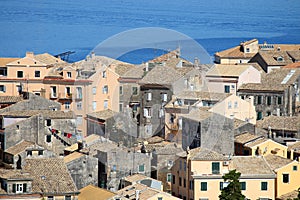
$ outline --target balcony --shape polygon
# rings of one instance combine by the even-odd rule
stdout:
[[[72,93],[59,93],[59,99],[72,99]]]

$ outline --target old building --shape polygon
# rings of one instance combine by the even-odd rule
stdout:
[[[41,146],[38,145],[33,142],[22,140],[22,141],[4,151],[3,159],[2,163],[5,168],[19,169],[23,169],[21,168],[24,167],[24,162],[26,158],[38,158],[42,157],[44,158],[48,157],[52,157],[54,156],[53,152],[47,150]]]
[[[230,96],[221,101],[215,105],[208,111],[216,113],[223,115],[228,118],[233,118],[245,121],[254,124],[256,124],[256,113],[255,108],[253,104],[253,100],[248,98],[244,100],[234,94]]]
[[[218,114],[206,111],[199,109],[194,109],[187,115],[183,116],[182,121],[183,126],[182,133],[182,148],[184,149],[200,147],[207,148],[222,154],[227,154],[225,155],[233,154],[234,150],[233,142],[234,142],[233,120]]]
[[[138,131],[138,127],[136,123],[132,119],[130,113],[122,112],[115,112],[109,109],[99,111],[87,114],[87,131],[88,135],[95,134],[107,138],[112,141],[117,143],[121,143],[128,147],[132,147],[137,141],[138,136],[139,138]]]
[[[151,188],[156,189],[162,191],[163,191],[163,186],[161,182],[157,180],[146,176],[141,174],[135,174],[126,177],[121,180],[120,185],[121,183],[121,188],[127,187],[127,186],[136,184],[137,183],[145,185]]]
[[[152,169],[151,173],[151,177],[156,179],[162,182],[163,186],[163,190],[166,192],[171,192],[171,169],[173,165],[177,158],[176,155],[178,153],[183,152],[183,150],[180,145],[177,144],[172,142],[167,142],[163,140],[158,139],[157,135],[156,137],[150,138],[143,143],[142,149],[141,147],[142,152],[148,153],[152,153],[152,157],[151,163]]]
[[[298,189],[300,184],[299,173],[299,168],[300,166],[299,161],[292,160],[275,155],[269,155],[265,156],[265,159],[271,168],[277,176],[276,178],[275,197],[279,197],[283,195],[291,192]]]
[[[294,116],[290,117],[284,116],[269,116],[257,122],[257,127],[259,127],[267,131],[268,133],[268,137],[272,139],[281,143],[285,143],[291,141],[295,141],[300,138],[299,132],[300,134],[300,116]]]
[[[182,137],[181,132],[182,134],[182,117],[190,112],[193,108],[197,107],[202,108],[207,110],[218,102],[229,96],[229,94],[219,93],[200,91],[183,91],[177,95],[173,95],[172,100],[168,102],[164,108],[165,112],[165,139],[169,141],[178,142],[176,143],[181,144]]]
[[[229,93],[236,94],[236,93],[241,85],[247,83],[260,83],[261,79],[261,73],[255,68],[250,64],[248,65],[231,65],[215,64],[206,74],[206,81],[207,83],[208,91],[211,91],[219,93]]]
[[[276,115],[278,116],[282,115],[287,116],[291,116],[295,114],[296,103],[300,101],[299,91],[300,81],[300,69],[277,69],[263,76],[261,83],[250,83],[242,85],[238,90],[238,95],[243,99],[250,98],[248,97],[254,98],[254,104],[256,109],[257,115],[257,119],[259,120],[266,116],[272,115]]]
[[[244,134],[237,135],[236,134],[234,143],[235,147],[235,155],[254,156],[265,156],[270,155],[270,154],[279,156],[285,158],[287,158],[287,153],[288,147],[276,142],[261,135],[257,135],[249,133],[242,133]]]
[[[81,152],[86,153],[97,158],[99,162],[98,169],[98,185],[102,188],[106,188],[112,191],[118,190],[120,186],[120,182],[121,178],[130,175],[138,173],[143,174],[150,177],[151,171],[151,156],[142,153],[134,148],[126,148],[126,147],[101,137],[99,141],[81,150]]]
[[[93,185],[89,185],[85,187],[81,189],[80,188],[80,193],[78,196],[78,200],[93,200],[95,199],[100,200],[104,200],[117,199],[118,197],[116,193],[106,190],[102,188],[97,187]],[[121,199],[120,197],[119,199]],[[115,197],[117,198],[114,198]]]

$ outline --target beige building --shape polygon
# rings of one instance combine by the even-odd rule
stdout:
[[[236,94],[236,93],[238,89],[242,84],[249,83],[260,83],[261,79],[261,73],[255,68],[251,65],[229,65],[215,64],[215,66],[206,73],[206,78],[208,90],[211,91],[219,93],[229,93]]]
[[[241,175],[240,180],[242,192],[248,199],[259,199],[261,198],[274,199],[275,195],[275,175],[266,162],[263,157],[250,157],[246,156],[229,158],[210,150],[202,148],[195,148],[187,152],[189,153],[180,154],[172,169],[172,195],[177,196],[183,199],[218,199],[218,197],[221,193],[221,189],[225,187],[227,183],[222,179],[222,176],[232,170],[236,169]]]
[[[223,115],[229,118],[233,118],[248,122],[252,124],[256,124],[256,114],[255,107],[253,104],[253,99],[249,98],[245,100],[242,99],[234,94],[213,106],[209,111]]]
[[[276,180],[276,198],[291,192],[298,189],[300,185],[300,174],[299,169],[300,171],[300,166],[299,161],[292,160],[280,157],[281,156],[273,155],[266,155],[265,158],[271,168],[276,174],[277,175]]]

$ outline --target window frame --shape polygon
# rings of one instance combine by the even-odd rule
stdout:
[[[17,71],[17,78],[24,78],[24,72],[22,71]],[[19,74],[20,73],[22,74]]]
[[[141,173],[145,173],[145,164],[140,164],[142,165],[138,165],[138,172]],[[142,168],[144,170],[141,170],[141,166]]]
[[[261,191],[267,191],[268,189],[268,182],[261,182]]]
[[[138,87],[134,86],[132,88],[131,94],[134,95],[138,95]]]
[[[224,93],[230,93],[230,85],[224,85]]]
[[[220,174],[220,162],[212,162],[211,168],[212,170],[212,174]],[[213,169],[216,168],[216,165],[218,169]]]
[[[200,182],[200,191],[207,191],[208,190],[208,186],[207,182]]]
[[[40,70],[35,70],[35,76],[33,77],[37,78],[41,77],[41,75]]]
[[[290,178],[288,173],[283,173],[282,176],[282,182],[285,183],[289,183],[290,182]]]

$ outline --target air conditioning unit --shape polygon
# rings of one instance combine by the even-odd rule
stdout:
[[[223,164],[223,166],[228,166],[229,165],[229,161],[224,161]]]

